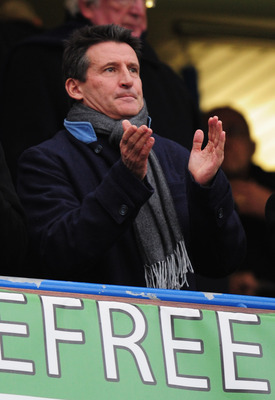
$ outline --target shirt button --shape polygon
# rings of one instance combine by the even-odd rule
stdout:
[[[218,219],[222,219],[224,217],[223,208],[220,208],[218,211]]]
[[[97,154],[99,154],[102,150],[103,149],[102,145],[98,145],[94,148],[94,152]]]
[[[124,204],[122,205],[121,206],[119,210],[119,214],[122,216],[125,216],[128,212],[128,206]]]

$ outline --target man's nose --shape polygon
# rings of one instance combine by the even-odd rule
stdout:
[[[129,68],[125,68],[121,71],[120,76],[120,85],[122,86],[131,87],[133,84],[133,78],[130,71],[127,69]]]

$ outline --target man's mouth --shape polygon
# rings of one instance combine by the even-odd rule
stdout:
[[[123,93],[125,94],[118,95],[117,98],[127,99],[127,98],[131,99],[135,99],[137,98],[134,94],[130,93]]]

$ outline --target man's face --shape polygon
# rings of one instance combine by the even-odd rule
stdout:
[[[91,19],[93,24],[97,25],[112,24],[116,24],[133,31],[133,36],[140,37],[142,33],[147,29],[147,22],[146,9],[144,0],[99,0],[98,5],[93,5],[93,14]]]
[[[222,164],[222,168],[229,178],[241,178],[243,174],[247,173],[249,167],[251,162],[254,151],[254,143],[248,137],[234,136],[230,137],[230,134],[228,134],[226,140],[224,156],[224,160]]]
[[[91,60],[91,64],[87,71],[85,82],[78,82],[78,86],[81,94],[83,104],[100,112],[114,119],[122,119],[131,117],[137,114],[143,106],[143,96],[141,80],[139,74],[139,63],[135,52],[127,43],[104,42],[91,46],[86,53],[87,57]]]

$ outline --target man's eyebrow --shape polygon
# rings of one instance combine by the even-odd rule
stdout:
[[[139,63],[133,62],[131,62],[127,65],[133,66],[139,69],[140,67]]]
[[[110,61],[112,60],[109,61],[102,65],[102,68],[104,68],[111,65],[116,66],[120,65],[119,64],[119,62],[115,61]]]
[[[103,69],[109,66],[114,66],[116,67],[120,65],[122,63],[115,61],[111,61],[111,60],[107,62],[100,67],[103,68]],[[139,63],[133,62],[131,61],[125,64],[129,65],[127,66],[135,67],[139,69],[140,68]]]

